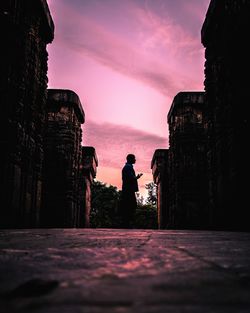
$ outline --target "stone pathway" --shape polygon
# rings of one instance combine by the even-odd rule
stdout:
[[[13,312],[62,313],[66,312],[75,313],[100,313],[127,312],[146,313],[161,312],[165,313],[177,312],[184,313],[250,312],[250,233],[230,232],[190,231],[93,229],[28,229],[24,230],[0,230],[0,312],[9,313]]]

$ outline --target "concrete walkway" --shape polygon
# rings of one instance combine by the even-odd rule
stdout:
[[[237,312],[250,312],[250,233],[197,231],[130,230],[92,229],[27,229],[25,230],[0,230],[0,312],[8,313],[15,312],[57,313],[71,312],[97,313],[130,312],[142,313],[161,312],[165,313],[178,312],[198,313]]]

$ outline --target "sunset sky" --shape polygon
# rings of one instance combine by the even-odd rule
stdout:
[[[145,195],[144,184],[152,181],[150,164],[155,149],[168,147],[168,133],[167,114],[174,96],[180,91],[203,90],[204,70],[204,49],[200,42],[200,32],[210,0],[49,0],[48,2],[55,25],[55,38],[52,44],[48,46],[49,58],[49,88],[71,89],[77,93],[81,100],[86,117],[86,121],[83,127],[83,145],[95,146],[99,162],[97,179],[121,188],[121,169],[125,162],[125,158],[128,153],[134,153],[138,159],[134,170],[145,173],[140,180],[140,192]]]

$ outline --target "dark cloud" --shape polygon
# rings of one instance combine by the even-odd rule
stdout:
[[[162,137],[123,125],[117,125],[109,123],[98,124],[89,120],[83,127],[83,145],[90,145],[95,147],[98,157],[100,166],[106,167],[121,168],[123,165],[127,154],[132,153],[136,155],[137,159],[137,168],[141,171],[150,172],[151,159],[156,148],[166,148],[168,144],[167,138]]]

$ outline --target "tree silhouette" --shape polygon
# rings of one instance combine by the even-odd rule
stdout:
[[[96,228],[111,228],[117,226],[117,215],[121,192],[115,186],[109,185],[99,181],[94,181],[94,182],[91,188],[92,190],[91,211],[90,214],[90,226]]]
[[[148,196],[146,200],[146,203],[153,206],[156,206],[157,201],[156,184],[153,183],[155,182],[151,182],[147,184],[146,183],[145,188],[146,188],[148,192]]]
[[[92,206],[90,214],[90,226],[93,228],[121,228],[121,221],[119,213],[119,208],[121,196],[121,191],[117,189],[117,187],[110,185],[104,183],[99,181],[94,181],[92,188]],[[143,204],[143,198],[138,192],[137,197],[138,201],[137,206],[133,227],[140,229],[150,229],[157,228],[157,213],[156,206],[151,203]],[[149,197],[147,198],[153,199],[153,186],[149,184]]]

